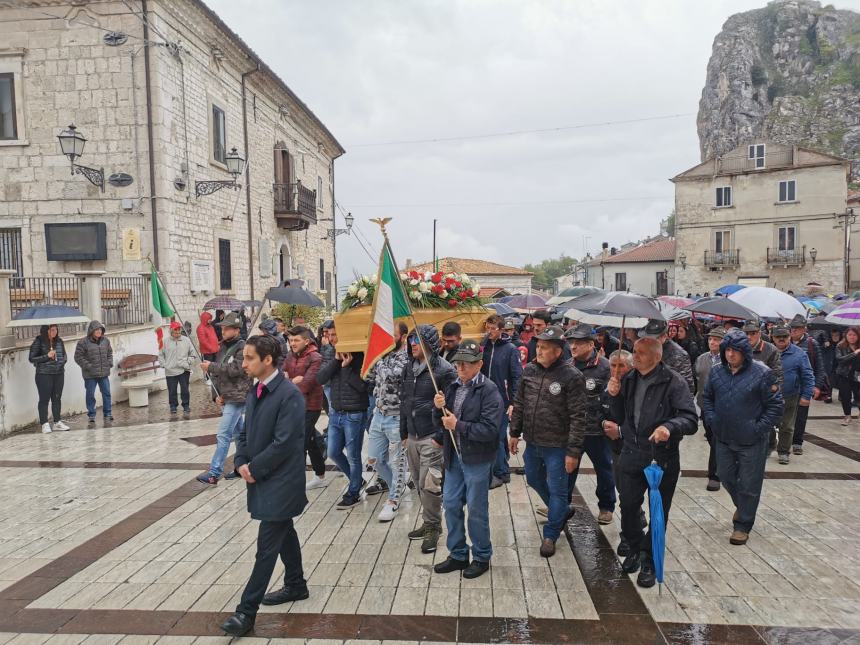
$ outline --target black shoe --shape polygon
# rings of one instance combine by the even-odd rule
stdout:
[[[641,569],[637,578],[637,585],[644,588],[649,588],[654,586],[656,582],[655,571],[653,561],[650,555],[643,555],[641,558]]]
[[[232,480],[240,478],[241,477],[235,470],[225,474],[224,477],[225,480]]]
[[[256,617],[237,612],[224,622],[220,626],[223,631],[232,636],[237,637],[243,636],[252,630],[254,626],[255,618]]]
[[[622,569],[624,573],[628,574],[633,573],[639,570],[640,566],[640,555],[637,551],[636,553],[630,553],[625,559],[622,564]]]
[[[489,490],[495,489],[502,486],[505,482],[501,479],[495,476],[492,476],[489,486]]]
[[[421,547],[421,551],[425,554],[434,553],[437,549],[439,539],[442,533],[441,525],[429,525],[425,531],[424,538]]]
[[[622,537],[617,548],[616,552],[618,556],[625,557],[630,554],[630,546],[628,542]]]
[[[362,499],[361,494],[353,496],[345,494],[340,502],[335,507],[340,510],[345,510],[353,507],[361,503]]]
[[[511,478],[510,474],[502,475],[502,476],[498,478],[505,484],[509,484],[511,482]]]
[[[720,490],[721,484],[719,480],[713,479],[709,479],[706,488],[707,491],[715,492]]]
[[[219,478],[207,472],[201,474],[196,477],[196,480],[203,483],[213,485],[217,485]]]
[[[471,579],[479,577],[489,570],[490,566],[489,562],[484,562],[473,560],[471,564],[464,570],[462,576],[466,579]]]
[[[284,587],[280,589],[266,594],[262,601],[262,605],[277,605],[289,602],[303,600],[309,598],[309,591],[306,585],[302,586]]]
[[[470,564],[468,560],[461,560],[453,558],[449,556],[446,560],[434,566],[434,573],[444,574],[466,569],[470,567]]]
[[[114,417],[109,415],[104,417],[104,422],[111,422],[111,424],[114,420]]]
[[[408,538],[411,540],[423,540],[427,529],[427,525],[423,522],[419,527],[408,533]]]
[[[390,490],[387,484],[382,478],[377,478],[377,481],[372,485],[366,488],[365,491],[367,495],[376,495],[381,494]]]

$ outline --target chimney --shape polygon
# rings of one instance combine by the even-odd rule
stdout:
[[[609,248],[609,246],[608,242],[603,242],[602,245],[601,244],[603,250],[605,250]]]
[[[407,258],[405,268],[408,269],[412,267],[412,263],[413,263],[411,258]]]
[[[610,251],[610,255],[612,256],[616,255],[617,251],[616,247],[611,247]]]

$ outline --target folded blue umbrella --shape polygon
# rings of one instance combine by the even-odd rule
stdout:
[[[662,594],[662,585],[664,578],[665,528],[666,528],[662,497],[659,488],[664,472],[662,468],[654,460],[643,470],[649,485],[648,495],[649,499],[650,521],[649,526],[652,544],[652,555],[655,571],[656,579],[659,584],[659,593]]]

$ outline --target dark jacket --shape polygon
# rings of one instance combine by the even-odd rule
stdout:
[[[510,405],[517,390],[523,369],[519,351],[508,335],[503,334],[496,341],[486,340],[483,349],[483,360],[482,373],[495,383],[506,407]]]
[[[833,341],[829,334],[827,336],[823,336],[818,339],[819,344],[821,348],[821,354],[825,372],[830,380],[836,372],[837,363],[836,362],[836,349],[839,341]]]
[[[634,396],[637,385],[641,376],[637,370],[632,370],[622,379],[621,390],[618,396],[610,397],[611,411],[614,419],[622,419],[621,424],[624,450],[650,453],[659,458],[677,454],[679,444],[683,436],[695,434],[698,429],[698,419],[692,395],[683,379],[675,372],[661,362],[657,366],[653,381],[649,384],[640,414],[639,425],[635,424],[634,407]],[[666,427],[670,432],[669,441],[654,445],[648,440],[654,430],[661,425]]]
[[[323,364],[318,373],[316,378],[319,385],[329,385],[331,389],[329,402],[333,410],[339,412],[366,412],[369,406],[368,386],[360,374],[364,356],[363,352],[352,353],[352,361],[346,367],[342,367],[342,361],[335,358]]]
[[[320,411],[322,407],[323,392],[322,387],[317,381],[317,375],[321,367],[322,359],[313,340],[301,354],[290,353],[286,355],[283,364],[283,370],[286,377],[289,381],[298,376],[302,376],[303,380],[296,386],[305,398],[306,409],[310,411]]]
[[[695,365],[695,370],[697,389],[695,400],[701,412],[704,410],[704,401],[703,399],[705,386],[712,370],[715,366],[720,364],[720,354],[714,355],[709,351],[698,356]]]
[[[499,428],[504,410],[500,394],[494,383],[479,373],[472,385],[462,386],[458,378],[445,389],[446,409],[453,411],[456,394],[459,388],[467,387],[468,391],[462,404],[454,431],[462,461],[466,464],[490,463],[495,460],[498,448]],[[442,411],[434,409],[434,422],[438,428],[434,440],[443,446],[443,458],[446,468],[451,462],[452,451],[451,433],[441,425]]]
[[[409,436],[421,438],[436,434],[437,428],[433,421],[433,412],[435,408],[433,401],[436,392],[428,370],[432,369],[437,388],[444,392],[457,376],[452,366],[438,355],[440,347],[439,337],[435,327],[431,325],[419,325],[417,329],[430,353],[426,360],[420,363],[411,358],[407,362],[404,370],[400,396],[400,437],[405,440]]]
[[[753,359],[753,353],[749,341],[742,332],[730,332],[722,341],[720,347],[721,364],[713,368],[707,380],[703,396],[705,425],[713,432],[717,439],[725,443],[733,442],[742,445],[752,445],[769,439],[771,431],[781,420],[784,408],[783,397],[774,372],[763,363]],[[743,366],[733,374],[724,356],[727,346],[739,351],[744,355]]]
[[[692,368],[692,363],[690,357],[684,349],[673,340],[669,339],[662,344],[663,352],[662,361],[664,365],[677,373],[687,385],[691,395],[695,393],[695,383]]]
[[[547,369],[536,361],[529,363],[526,367],[514,400],[510,428],[510,437],[523,437],[525,441],[543,447],[565,447],[567,456],[578,456],[582,451],[582,442],[587,418],[585,380],[581,372],[574,367],[570,361],[560,358]]]
[[[527,363],[534,361],[536,357],[537,340],[536,336],[532,336],[529,341],[527,346],[528,348]],[[562,360],[570,360],[572,357],[569,344],[565,343],[563,349]]]
[[[236,336],[232,341],[223,341],[216,357],[209,365],[208,374],[215,388],[225,403],[243,404],[253,380],[247,375],[242,366],[243,358],[243,350],[245,342],[240,336]]]
[[[610,377],[609,360],[601,356],[595,351],[590,359],[584,362],[574,360],[573,365],[581,372],[585,380],[586,400],[587,400],[586,421],[583,436],[605,436],[601,425],[604,419],[601,401],[601,396],[605,390]]]
[[[774,376],[780,388],[782,388],[784,379],[780,355],[780,351],[772,344],[762,339],[757,346],[752,349],[752,356],[753,360],[762,362],[774,372]]]
[[[808,334],[805,334],[796,344],[807,353],[813,372],[815,380],[815,387],[821,389],[826,387],[826,375],[823,357],[820,346],[816,340]]]
[[[234,464],[237,469],[246,463],[256,483],[247,485],[247,506],[253,520],[284,521],[301,514],[307,503],[305,492],[305,470],[304,429],[305,405],[304,398],[295,385],[285,379],[280,370],[267,386],[258,400],[255,386],[248,391],[245,403],[245,421],[239,436]]]
[[[781,352],[781,362],[783,369],[784,380],[782,391],[784,397],[800,395],[800,399],[811,400],[815,381],[814,374],[807,355],[802,349],[790,342],[786,349]]]
[[[104,333],[105,328],[98,320],[92,320],[89,324],[86,337],[78,341],[73,359],[80,367],[83,378],[101,378],[108,377],[113,365],[113,355],[111,343]],[[94,339],[93,334],[98,329],[102,330],[103,334],[98,340]]]
[[[29,354],[29,360],[35,367],[36,374],[63,374],[67,358],[63,341],[57,336],[53,342],[53,348],[56,353],[55,359],[48,358],[48,353],[52,348],[47,338],[47,328],[44,333],[36,337],[30,347]]]
[[[856,372],[860,372],[860,359],[850,348],[847,344],[843,345],[840,343],[836,348],[836,375],[853,381]]]

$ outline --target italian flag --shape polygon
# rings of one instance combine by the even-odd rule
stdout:
[[[163,319],[173,316],[174,312],[170,305],[163,287],[159,279],[154,267],[151,270],[151,294],[150,303],[152,320],[155,328],[159,351],[163,348]]]
[[[377,276],[377,284],[372,307],[372,318],[368,340],[368,345],[364,358],[361,374],[364,378],[374,364],[394,347],[394,325],[396,319],[410,315],[410,308],[389,246],[386,240],[381,253],[380,264]]]

